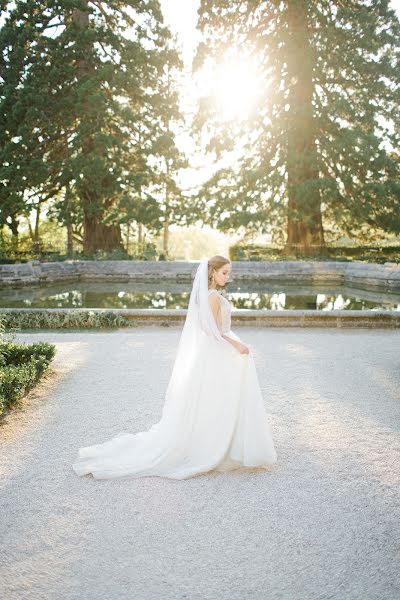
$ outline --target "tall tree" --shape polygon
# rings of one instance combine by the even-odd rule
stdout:
[[[254,58],[258,66],[259,94],[252,112],[246,122],[221,124],[212,101],[203,101],[196,122],[197,131],[212,127],[208,147],[220,156],[233,149],[238,138],[242,139],[242,156],[238,166],[221,169],[204,185],[203,198],[212,199],[213,220],[221,226],[247,225],[262,231],[277,226],[286,228],[286,251],[293,254],[296,250],[310,255],[324,246],[324,230],[328,229],[353,236],[364,226],[399,233],[400,229],[399,141],[399,90],[400,76],[399,53],[400,30],[398,18],[387,0],[362,1],[284,0],[259,1],[249,0],[200,0],[199,27],[203,35],[194,66],[217,63],[223,52],[238,52],[241,57]]]
[[[45,201],[54,190],[50,190],[48,169],[51,168],[44,159],[49,150],[49,137],[43,135],[42,123],[48,119],[47,109],[52,81],[51,76],[41,81],[42,91],[37,94],[37,86],[32,85],[32,70],[45,59],[47,42],[41,36],[41,17],[34,2],[28,6],[18,3],[8,15],[0,30],[0,223],[10,226],[14,238],[18,239],[18,224],[20,216],[28,215],[33,204]],[[29,17],[23,12],[27,9]]]
[[[77,198],[83,226],[84,251],[121,248],[120,216],[116,208],[143,166],[142,150],[134,137],[141,108],[156,92],[165,61],[165,50],[170,34],[164,26],[158,0],[139,3],[135,0],[126,2],[78,0],[47,2],[27,0],[10,4],[5,23],[0,32],[0,39],[3,57],[0,74],[0,136],[3,141],[0,151],[1,164],[0,169],[0,200],[10,203],[18,213],[17,198],[23,203],[28,189],[37,194],[35,176],[43,189],[43,199],[59,191],[68,189],[66,196]],[[33,166],[30,149],[41,168],[38,172]],[[19,68],[12,62],[15,55],[19,60]]]
[[[147,97],[143,98],[140,106],[136,105],[132,107],[136,117],[136,122],[133,128],[133,136],[135,148],[140,149],[140,155],[137,151],[136,169],[133,177],[129,179],[129,184],[119,206],[115,205],[115,211],[119,211],[128,227],[134,222],[137,228],[139,247],[143,240],[143,226],[153,234],[163,230],[163,250],[167,257],[169,252],[168,243],[169,224],[181,222],[187,211],[187,204],[178,183],[178,172],[187,165],[186,155],[178,148],[177,137],[187,127],[180,106],[179,90],[181,86],[180,79],[183,66],[177,48],[176,39],[169,39],[163,49],[163,68],[152,91]]]

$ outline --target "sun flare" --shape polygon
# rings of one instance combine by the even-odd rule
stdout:
[[[247,118],[257,99],[260,88],[255,65],[249,60],[233,59],[223,61],[213,69],[208,70],[204,75],[205,84],[201,88],[207,88],[207,94],[212,98],[216,105],[218,111],[223,120],[243,120]]]

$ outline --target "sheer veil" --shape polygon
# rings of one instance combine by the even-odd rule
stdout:
[[[168,385],[164,407],[164,413],[173,400],[185,393],[192,393],[193,385],[204,359],[204,354],[210,350],[210,345],[217,344],[226,346],[231,350],[231,345],[222,335],[215,321],[208,299],[209,295],[208,280],[208,259],[204,258],[200,262],[194,278],[185,321],[179,341],[170,381]]]
[[[177,349],[176,361],[188,364],[190,357],[199,349],[201,342],[213,340],[228,346],[231,345],[223,337],[215,321],[208,299],[209,295],[208,280],[208,258],[203,258],[200,262],[195,275],[189,301],[186,318]]]

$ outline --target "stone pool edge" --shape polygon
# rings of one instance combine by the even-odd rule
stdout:
[[[38,261],[12,264],[0,264],[0,289],[61,282],[81,281],[156,282],[192,283],[199,261],[76,261],[72,261],[42,263]],[[400,290],[400,264],[388,262],[382,264],[333,261],[232,261],[232,281],[265,282],[282,281],[315,284],[342,284],[359,285],[365,289],[382,290]]]

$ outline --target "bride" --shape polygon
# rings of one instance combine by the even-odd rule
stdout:
[[[227,471],[243,467],[260,467],[268,470],[277,460],[270,425],[265,409],[251,350],[231,329],[231,304],[225,295],[224,287],[230,276],[231,264],[228,259],[218,255],[200,261],[193,283],[188,308],[163,406],[161,419],[148,430],[136,433],[122,432],[106,442],[81,448],[72,468],[79,477],[91,473],[95,479],[109,479],[123,477],[159,476],[175,479],[185,479],[210,471]]]

